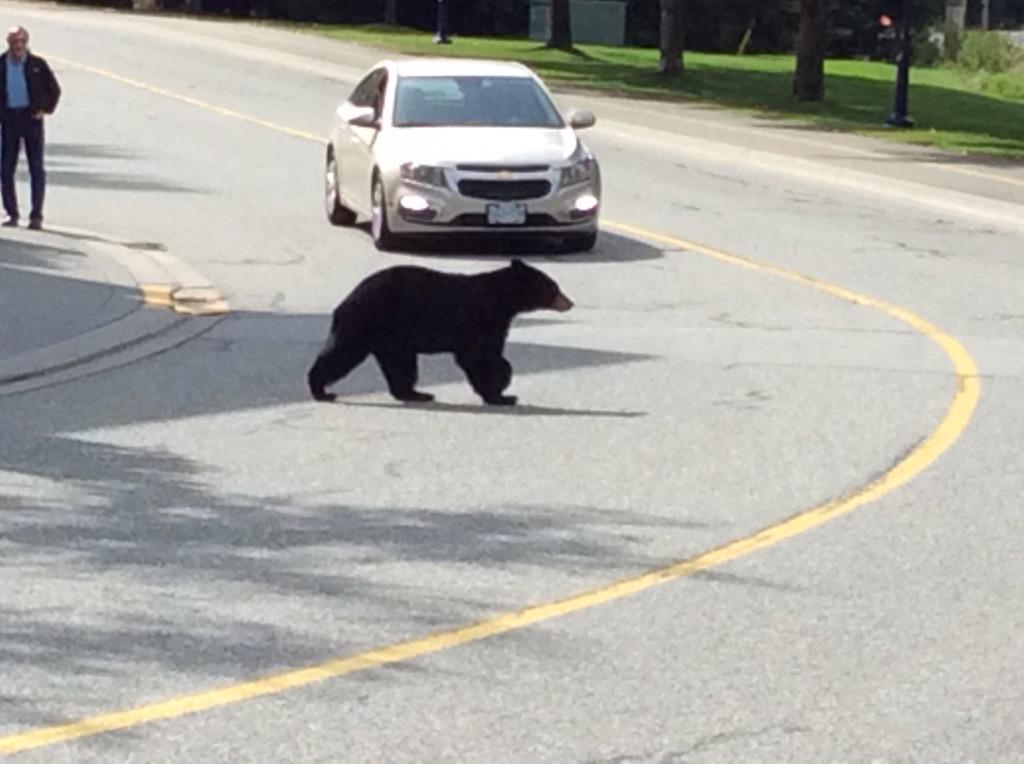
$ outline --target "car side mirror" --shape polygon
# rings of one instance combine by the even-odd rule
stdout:
[[[583,129],[593,127],[596,123],[596,117],[591,111],[583,109],[577,109],[569,112],[569,122],[571,127],[575,129]]]
[[[377,118],[375,110],[371,107],[360,107],[352,111],[346,120],[349,124],[357,127],[370,128],[379,128],[379,122]]]

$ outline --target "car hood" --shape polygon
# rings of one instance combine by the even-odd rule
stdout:
[[[384,133],[378,149],[380,163],[396,166],[408,161],[446,166],[462,163],[489,164],[554,164],[567,160],[577,147],[578,139],[573,129],[466,127],[418,128],[393,128]]]

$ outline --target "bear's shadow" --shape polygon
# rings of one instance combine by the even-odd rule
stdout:
[[[416,389],[439,396],[435,401],[420,403],[405,403],[390,398],[383,375],[372,355],[359,365],[350,375],[329,388],[338,396],[333,405],[380,408],[402,408],[425,413],[500,416],[600,417],[625,419],[647,416],[647,411],[605,409],[593,407],[569,408],[538,405],[531,394],[529,401],[517,387],[517,380],[539,374],[560,374],[586,368],[596,368],[651,361],[656,357],[644,353],[578,348],[509,340],[504,354],[513,366],[513,382],[506,392],[519,398],[516,406],[489,406],[479,400],[472,391],[464,373],[449,354],[420,354],[417,359],[419,381]],[[451,403],[444,400],[445,391],[436,389],[451,384],[463,387],[465,392],[454,393],[460,401]],[[384,400],[367,400],[364,396],[376,394],[387,396]],[[471,402],[464,402],[467,395],[471,397]]]
[[[436,401],[419,403],[354,401],[339,396],[337,403],[349,406],[369,408],[407,408],[446,414],[465,414],[499,416],[597,417],[614,418],[634,418],[646,416],[647,412],[576,409],[571,409],[521,404],[513,406],[489,406],[481,404],[455,404]]]

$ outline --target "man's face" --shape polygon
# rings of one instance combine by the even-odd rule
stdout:
[[[12,57],[19,60],[25,56],[27,50],[28,36],[24,31],[10,33],[7,38],[9,51]]]

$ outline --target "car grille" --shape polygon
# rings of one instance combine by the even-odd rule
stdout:
[[[524,180],[500,181],[464,179],[458,182],[459,192],[464,196],[471,198],[494,200],[524,200],[540,198],[546,196],[551,191],[551,183],[547,180]]]

